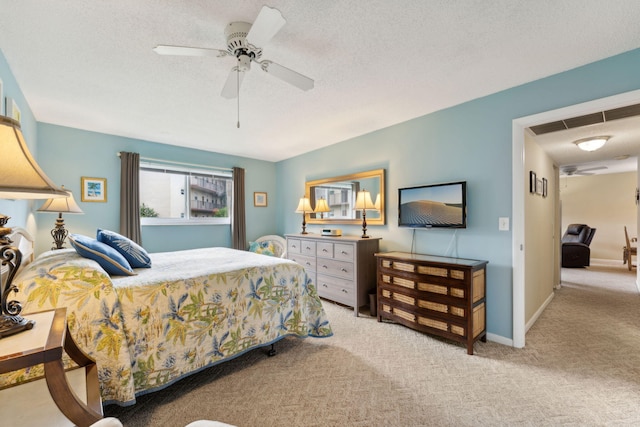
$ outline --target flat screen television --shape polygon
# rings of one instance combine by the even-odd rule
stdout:
[[[402,188],[398,188],[398,199],[399,203],[398,214],[398,223],[400,227],[428,228],[432,227],[455,228],[466,228],[466,181],[462,181]]]

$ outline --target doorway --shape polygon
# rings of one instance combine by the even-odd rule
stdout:
[[[537,125],[567,118],[620,107],[632,104],[640,103],[640,89],[622,94],[570,106],[512,120],[512,214],[513,218],[512,222],[513,298],[512,306],[513,314],[513,347],[520,348],[525,346],[526,325],[525,312],[525,291],[527,284],[525,279],[526,251],[525,231],[527,226],[525,222],[525,175],[524,164],[525,156],[524,141],[526,128]]]

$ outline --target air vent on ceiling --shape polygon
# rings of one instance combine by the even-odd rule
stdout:
[[[539,135],[574,128],[625,118],[637,116],[640,116],[640,104],[633,105],[622,107],[601,112],[594,113],[539,125],[531,126],[530,129],[534,134]]]

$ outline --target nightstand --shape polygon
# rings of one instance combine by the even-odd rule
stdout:
[[[102,409],[96,363],[77,347],[68,330],[66,319],[66,307],[27,315],[27,318],[36,322],[34,328],[15,335],[0,339],[0,373],[4,373],[43,363],[46,383],[52,399],[63,414],[71,421],[78,426],[88,426],[102,418]],[[77,396],[69,382],[63,366],[62,357],[63,349],[84,371],[86,394],[86,399],[82,399]],[[11,396],[20,394],[20,387],[29,386],[33,383],[27,383],[18,385],[2,390]],[[33,407],[34,411],[40,409]]]

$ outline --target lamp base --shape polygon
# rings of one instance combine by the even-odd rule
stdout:
[[[3,314],[0,318],[0,339],[9,336],[19,333],[26,330],[32,329],[35,325],[35,321],[27,319],[21,316],[17,315],[9,315]]]

